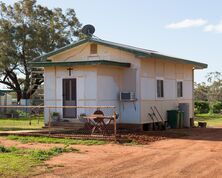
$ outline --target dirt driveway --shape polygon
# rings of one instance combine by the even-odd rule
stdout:
[[[117,144],[112,144],[96,146],[73,145],[74,148],[78,148],[81,152],[77,153],[66,153],[56,157],[54,157],[45,163],[53,169],[35,177],[43,178],[48,177],[52,178],[63,177],[79,177],[83,178],[92,177],[128,177],[197,177],[222,177],[222,129],[190,129],[182,131],[187,133],[187,136],[179,138],[170,138],[145,145],[128,146]],[[1,138],[0,143],[7,146],[12,146],[28,148],[49,148],[55,146],[55,144],[23,144],[16,141],[12,141]]]
[[[47,164],[54,166],[53,171],[37,177],[84,177],[82,178],[91,177],[167,177],[214,177],[222,177],[222,129],[207,129],[201,130],[197,129],[194,131],[190,132],[189,136],[178,139],[168,139],[152,143],[148,145],[134,146],[128,146],[111,144],[99,146],[74,146],[82,151],[79,153],[72,153],[64,154],[47,161]]]

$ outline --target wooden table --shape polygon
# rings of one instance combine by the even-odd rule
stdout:
[[[105,116],[101,114],[93,114],[88,116],[82,117],[86,119],[87,119],[88,123],[92,126],[92,129],[91,134],[92,134],[97,130],[102,133],[105,134],[107,131],[107,125],[115,118],[112,116]],[[109,120],[108,124],[106,124],[104,120]]]

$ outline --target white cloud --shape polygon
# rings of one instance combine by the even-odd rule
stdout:
[[[179,29],[186,28],[197,27],[202,26],[208,23],[207,22],[207,21],[203,19],[185,19],[185,20],[173,23],[166,25],[166,28],[171,29]]]
[[[217,24],[215,25],[210,24],[212,25],[209,25],[205,26],[204,31],[207,32],[211,32],[222,33],[222,21]]]

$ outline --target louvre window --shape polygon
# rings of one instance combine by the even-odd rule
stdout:
[[[162,80],[157,80],[157,97],[159,98],[164,97],[164,81]]]
[[[177,97],[183,97],[183,82],[182,81],[178,81],[177,84]]]
[[[90,54],[97,54],[97,44],[91,44],[90,47]]]

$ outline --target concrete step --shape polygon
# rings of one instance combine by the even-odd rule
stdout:
[[[80,123],[66,122],[52,122],[51,125],[51,127],[55,128],[59,128],[72,129],[77,129],[84,128],[85,127],[84,123]],[[48,128],[48,125],[47,125],[42,128]]]

